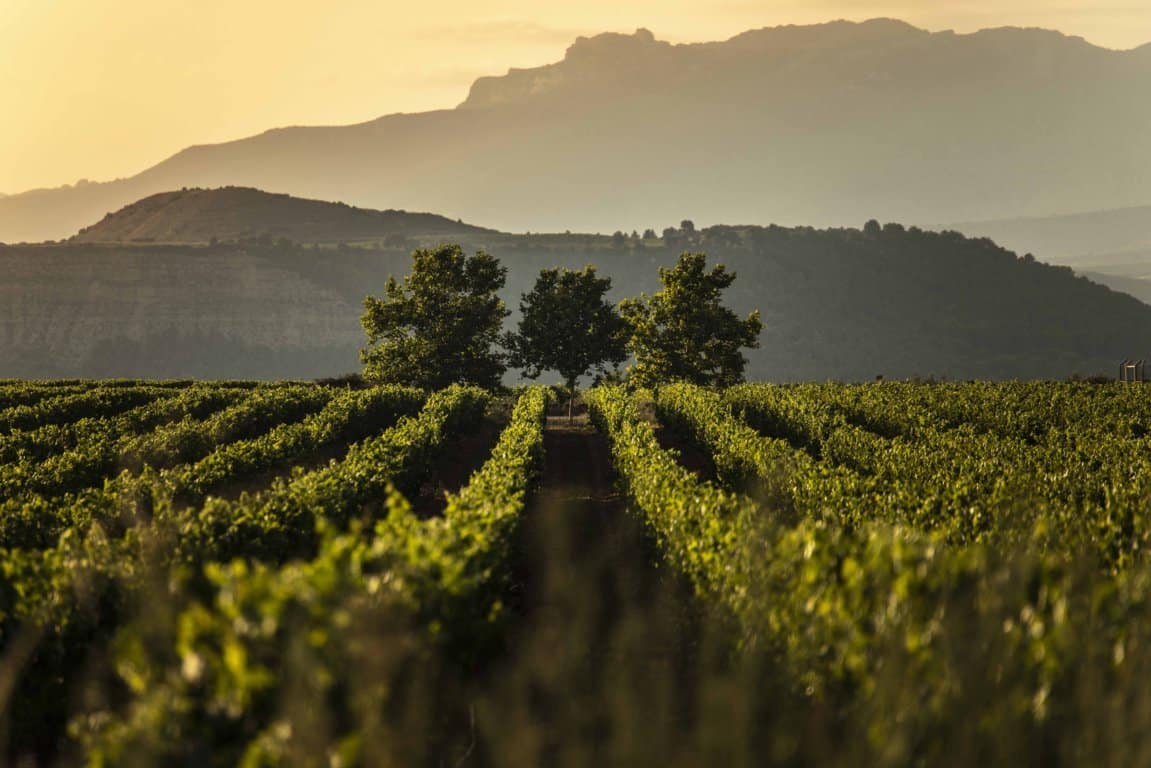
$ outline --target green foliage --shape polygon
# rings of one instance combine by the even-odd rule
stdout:
[[[687,385],[663,387],[656,396],[660,420],[685,433],[713,456],[721,479],[756,496],[729,498],[695,479],[661,450],[624,391],[603,389],[588,393],[594,419],[607,431],[629,494],[657,534],[666,557],[739,621],[744,645],[783,661],[799,689],[841,714],[874,760],[890,764],[946,760],[950,748],[1034,754],[1034,748],[1081,755],[1079,739],[1092,733],[1103,714],[1088,703],[1136,695],[1124,680],[1148,660],[1131,656],[1131,633],[1143,635],[1151,606],[1151,570],[1145,556],[1151,536],[1142,514],[1151,495],[1143,441],[1151,411],[1141,388],[1043,384],[915,386],[887,384],[855,387],[746,385],[721,393]]]
[[[121,448],[119,460],[124,467],[137,471],[146,466],[161,469],[197,460],[223,444],[255,437],[280,424],[301,418],[323,407],[334,396],[331,390],[311,385],[294,385],[285,387],[263,388],[252,391],[243,400],[202,420],[188,418],[140,436]]]
[[[171,394],[166,388],[129,386],[131,387],[97,387],[78,392],[61,394],[47,397],[28,405],[19,405],[0,411],[0,434],[9,433],[18,429],[27,430],[46,425],[56,425],[84,418],[113,415]]]
[[[170,587],[178,607],[161,627],[140,619],[119,630],[113,645],[117,673],[128,693],[129,704],[74,720],[73,731],[91,760],[120,763],[129,755],[147,754],[151,760],[189,758],[199,742],[213,745],[218,762],[258,764],[280,761],[285,754],[322,754],[334,762],[351,758],[371,765],[372,742],[380,736],[379,714],[393,696],[384,673],[401,678],[407,655],[392,660],[401,669],[383,670],[376,649],[384,636],[405,637],[459,654],[476,654],[480,643],[497,628],[510,571],[513,537],[527,494],[540,470],[546,390],[535,387],[522,393],[491,457],[458,495],[451,497],[443,517],[421,522],[399,492],[385,492],[384,515],[371,526],[345,528],[323,521],[323,540],[314,558],[277,566],[241,561],[205,564],[201,593]],[[281,702],[305,692],[308,700],[288,709]],[[307,666],[283,673],[286,658]]]
[[[172,495],[184,503],[194,503],[202,500],[207,493],[229,481],[288,463],[306,460],[319,450],[341,441],[352,442],[365,438],[393,424],[399,417],[414,415],[425,399],[419,390],[389,385],[361,391],[349,391],[335,395],[321,411],[298,422],[281,424],[265,434],[250,439],[224,443],[198,462],[177,467],[162,474],[161,480]]]
[[[255,393],[239,404],[201,422],[180,422],[177,430],[162,427],[153,433],[146,455],[140,452],[137,440],[129,440],[132,461],[144,464],[106,480],[101,487],[86,487],[129,461],[115,461],[118,446],[95,438],[27,470],[9,466],[0,477],[0,488],[19,484],[25,491],[38,490],[0,503],[0,547],[41,548],[50,546],[62,532],[73,527],[85,528],[95,522],[109,531],[122,530],[152,516],[156,508],[198,506],[209,493],[235,481],[313,457],[317,452],[340,442],[351,442],[372,435],[417,410],[425,398],[418,390],[391,386],[335,393],[310,387],[289,387]],[[323,409],[298,421],[293,421],[330,398]],[[188,463],[172,462],[172,456],[188,459]]]
[[[753,427],[803,448],[796,453],[807,460],[808,492],[845,523],[879,519],[937,533],[958,544],[987,540],[1025,543],[1040,534],[1064,549],[1090,551],[1110,567],[1120,567],[1151,545],[1151,528],[1139,510],[1151,495],[1150,464],[1143,449],[1151,410],[1139,388],[1048,383],[978,384],[921,386],[893,383],[874,386],[805,385],[796,387],[745,385],[728,390],[725,398]]]
[[[456,383],[495,388],[506,368],[501,354],[496,348],[503,319],[509,314],[496,292],[504,286],[507,270],[485,251],[468,258],[458,245],[445,245],[429,250],[416,250],[412,256],[412,271],[401,283],[389,277],[382,299],[367,296],[361,321],[368,338],[368,345],[361,353],[365,377],[375,382],[400,384],[435,390]]]
[[[32,406],[46,398],[83,392],[88,387],[81,384],[65,384],[57,385],[49,383],[22,383],[14,383],[0,384],[0,409],[6,409],[18,406]]]
[[[595,268],[590,266],[581,271],[550,269],[542,270],[533,289],[522,297],[520,305],[521,316],[516,334],[507,334],[506,345],[510,352],[510,364],[521,369],[528,378],[536,379],[546,370],[557,370],[571,391],[581,377],[593,371],[606,372],[608,363],[618,364],[626,358],[626,327],[615,308],[604,298],[611,285],[611,279],[598,277]]]
[[[278,562],[311,554],[316,546],[315,529],[318,514],[342,527],[366,513],[379,510],[388,489],[395,486],[410,494],[431,471],[449,440],[479,423],[490,397],[479,388],[454,385],[431,395],[417,415],[400,419],[394,426],[351,447],[342,461],[334,461],[318,470],[294,475],[289,479],[277,478],[266,491],[254,495],[245,493],[233,501],[211,497],[200,508],[173,511],[171,521],[180,532],[178,557],[197,561],[241,556]]]
[[[646,515],[669,559],[689,576],[705,596],[730,597],[738,588],[739,575],[733,569],[733,555],[739,547],[738,529],[731,522],[754,513],[754,506],[747,500],[710,484],[700,483],[693,473],[680,465],[675,455],[661,449],[651,425],[641,419],[634,403],[622,387],[597,387],[586,394],[592,419],[609,438],[616,467],[630,496],[638,508]]]
[[[8,465],[0,465],[0,490],[8,497],[0,506],[0,546],[48,547],[65,529],[98,521],[106,525],[131,525],[139,515],[149,516],[156,498],[170,496],[171,490],[151,471],[199,458],[221,444],[257,435],[284,421],[315,411],[332,396],[331,391],[310,385],[273,386],[239,389],[224,386],[196,385],[178,394],[173,392],[149,404],[117,416],[83,418],[68,425],[50,426],[0,437],[0,454],[17,445],[17,457]],[[213,413],[218,406],[240,399],[238,403]]]
[[[210,498],[204,507],[173,508],[169,498],[183,471],[121,475],[102,489],[60,499],[40,499],[33,511],[53,511],[57,522],[72,520],[52,544],[43,549],[43,534],[29,526],[30,548],[13,539],[0,553],[0,648],[31,631],[38,645],[36,665],[25,673],[14,695],[23,703],[13,724],[19,749],[60,742],[60,718],[73,702],[70,693],[89,662],[87,654],[119,632],[111,648],[117,701],[130,701],[124,714],[155,739],[188,737],[168,747],[196,749],[197,739],[178,728],[184,717],[164,705],[178,703],[171,687],[147,676],[146,664],[168,665],[175,657],[182,666],[161,671],[167,681],[181,681],[202,696],[184,650],[212,627],[231,627],[238,635],[224,640],[216,658],[202,645],[206,665],[219,658],[228,688],[217,693],[253,707],[237,714],[245,722],[257,715],[255,692],[263,683],[249,663],[276,664],[275,658],[236,655],[252,637],[282,638],[306,615],[337,622],[290,636],[291,646],[342,631],[345,614],[335,608],[346,592],[319,599],[344,585],[354,589],[355,609],[384,583],[389,595],[403,587],[381,570],[396,554],[358,533],[371,525],[370,514],[408,504],[391,489],[418,485],[451,439],[478,423],[490,398],[482,389],[454,387],[431,396],[418,418],[405,418],[378,436],[373,432],[416,406],[423,397],[412,389],[385,387],[337,394],[323,411],[299,424],[271,431],[265,438],[235,442],[226,471],[242,474],[333,440],[369,435],[341,460],[231,503]],[[539,431],[546,394],[541,390],[524,398],[509,439],[496,448],[499,459],[448,507],[454,523],[437,536],[435,573],[424,579],[430,589],[453,572],[471,584],[456,614],[470,617],[488,577],[508,566],[497,552],[486,556],[487,547],[505,549],[528,483],[539,470]],[[122,722],[80,717],[72,731],[89,745],[88,759],[98,763],[114,752]],[[284,603],[276,596],[281,572],[314,574],[315,579],[284,578],[305,591],[293,593],[309,608],[272,618]],[[251,609],[282,624],[247,631],[232,622]],[[218,614],[205,614],[198,601],[212,583],[224,587]],[[477,573],[444,565],[448,550],[476,560]],[[378,577],[370,593],[358,567],[371,551]],[[270,565],[222,565],[233,556]],[[536,439],[524,433],[524,421],[537,420]],[[107,724],[98,746],[87,732]],[[295,557],[316,558],[303,565],[280,565]],[[415,605],[398,597],[386,597],[389,606]],[[211,704],[206,722],[219,722],[220,712]],[[452,637],[467,637],[470,627],[451,628]],[[496,617],[499,607],[489,601],[484,617]],[[218,477],[223,459],[205,465]],[[501,581],[482,597],[492,601]],[[336,561],[352,569],[333,574]],[[355,665],[345,671],[344,680],[355,678]],[[135,616],[132,605],[149,607]],[[267,744],[268,734],[251,745]]]
[[[194,421],[234,402],[244,395],[244,391],[212,386],[192,386],[116,416],[82,418],[65,426],[50,425],[28,432],[17,432],[0,438],[0,453],[10,457],[14,448],[17,454],[0,475],[0,498],[7,499],[33,493],[52,496],[78,491],[95,484],[118,470],[129,447],[142,437],[177,420]]]
[[[634,700],[632,668],[667,665],[663,645],[616,645],[647,636],[630,623],[602,641],[612,654],[624,647],[624,680],[590,713],[584,683],[612,668],[568,632],[567,616],[534,639],[545,648],[517,657],[533,610],[563,613],[570,604],[542,601],[519,616],[524,574],[525,508],[542,469],[547,388],[524,388],[487,459],[437,515],[416,512],[408,501],[448,455],[445,449],[491,414],[491,394],[457,385],[429,395],[396,385],[357,390],[182,384],[138,407],[109,399],[109,411],[0,436],[0,450],[64,468],[61,456],[103,455],[185,423],[211,435],[189,459],[158,469],[143,458],[180,456],[159,447],[132,454],[145,463],[89,489],[21,496],[0,505],[0,672],[16,669],[8,711],[9,757],[61,763],[405,764],[405,729],[418,728],[427,742],[464,737],[452,763],[478,740],[519,736],[523,725],[495,706],[470,718],[493,676],[523,694],[532,723],[552,697],[577,696],[576,726],[617,707],[639,718],[682,703],[734,714],[746,730],[692,731],[722,754],[744,754],[729,734],[770,733],[771,748],[749,762],[795,765],[832,757],[845,764],[1090,763],[1137,764],[1149,701],[1144,682],[1151,669],[1151,539],[1151,400],[1140,386],[1039,383],[923,385],[888,382],[866,386],[745,384],[721,390],[685,383],[665,384],[648,400],[621,387],[600,386],[587,393],[592,421],[604,433],[626,502],[653,534],[656,578],[675,590],[681,575],[697,595],[664,628],[691,652],[673,679],[688,681],[686,698]],[[595,632],[612,613],[635,617],[614,595],[631,588],[608,578],[598,591],[579,581],[571,589],[592,596]],[[705,481],[663,443],[676,440],[711,459],[718,478]],[[572,646],[581,679],[555,677],[556,657]],[[719,612],[718,637],[698,634],[696,609]],[[586,520],[575,520],[579,557],[594,561]],[[253,491],[224,499],[207,495],[246,477]],[[600,718],[642,743],[647,724]],[[715,679],[702,657],[714,654],[729,676]],[[21,459],[2,465],[0,481],[24,465]]]
[[[528,492],[534,488],[543,463],[543,431],[550,394],[545,387],[532,387],[521,392],[508,423],[490,457],[458,493],[449,495],[443,516],[419,521],[405,504],[391,503],[388,519],[377,526],[378,546],[392,558],[390,570],[407,593],[407,602],[432,632],[457,645],[455,652],[475,656],[483,626],[502,617],[509,582],[513,536],[521,520]]]
[[[661,422],[687,435],[701,446],[713,459],[719,477],[728,487],[751,492],[781,519],[793,519],[797,516],[821,518],[824,509],[841,510],[841,499],[848,497],[871,501],[861,490],[862,482],[856,474],[842,467],[824,467],[803,451],[797,451],[785,440],[763,436],[733,416],[731,407],[718,392],[683,383],[660,388],[656,397],[657,412]]]
[[[743,320],[721,304],[721,292],[732,285],[735,275],[719,264],[708,273],[705,254],[683,253],[674,268],[661,268],[659,273],[663,288],[653,296],[627,300],[621,303],[620,310],[631,329],[630,347],[637,361],[631,370],[632,379],[640,386],[655,386],[672,380],[724,386],[741,381],[746,360],[740,350],[744,347],[756,348],[762,325],[757,310]]]

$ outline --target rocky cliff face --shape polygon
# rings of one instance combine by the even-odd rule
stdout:
[[[480,109],[526,104],[559,97],[606,95],[618,96],[620,90],[631,84],[652,80],[666,75],[668,66],[679,70],[679,57],[691,50],[691,46],[674,46],[667,42],[656,40],[650,31],[642,29],[631,35],[609,33],[590,38],[582,37],[569,47],[562,62],[535,68],[510,70],[506,75],[479,78],[473,85],[466,100],[460,104],[459,109]]]

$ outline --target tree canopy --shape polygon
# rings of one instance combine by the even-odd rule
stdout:
[[[454,383],[468,383],[490,388],[497,386],[506,367],[502,353],[497,348],[503,319],[509,314],[497,293],[505,284],[507,271],[495,258],[481,250],[469,258],[459,245],[445,245],[432,249],[418,249],[412,255],[412,271],[401,283],[391,276],[385,285],[383,298],[367,297],[361,322],[368,337],[368,346],[360,352],[367,379],[385,383],[401,383],[437,390]]]
[[[547,370],[557,370],[573,393],[579,378],[593,371],[606,372],[608,364],[617,364],[626,359],[627,327],[615,308],[605,297],[611,285],[610,278],[598,276],[595,267],[588,266],[581,270],[542,269],[532,290],[522,295],[520,306],[521,316],[517,332],[505,336],[512,366],[523,370],[524,376],[535,379]]]
[[[650,297],[645,295],[621,302],[620,311],[631,330],[630,348],[636,359],[631,371],[632,379],[641,386],[650,386],[670,381],[684,381],[707,385],[726,386],[741,381],[746,360],[740,349],[758,347],[758,337],[763,327],[757,310],[743,319],[721,303],[722,292],[731,285],[737,275],[720,264],[706,271],[706,256],[701,253],[683,253],[674,268],[660,268],[659,273],[663,288]]]

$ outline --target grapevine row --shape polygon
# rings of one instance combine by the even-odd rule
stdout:
[[[623,486],[657,535],[663,555],[715,603],[726,606],[738,620],[745,648],[758,648],[781,660],[797,689],[829,697],[846,688],[865,701],[884,685],[884,676],[898,669],[900,695],[908,697],[907,721],[871,720],[878,743],[900,732],[926,733],[947,726],[948,713],[962,707],[963,686],[974,686],[1030,725],[1047,722],[1049,692],[1074,681],[1082,666],[1089,663],[1098,675],[1115,675],[1131,645],[1122,622],[1098,626],[1090,636],[1079,630],[1096,616],[1146,612],[1151,606],[1151,580],[1147,569],[1132,567],[1112,576],[1084,568],[1073,549],[1051,549],[1049,540],[949,543],[941,534],[882,519],[882,507],[856,507],[854,515],[835,511],[835,505],[851,497],[831,499],[818,516],[781,514],[772,504],[735,496],[701,482],[658,445],[652,429],[623,390],[601,388],[589,394],[592,416],[609,437]],[[667,410],[701,422],[700,437],[728,455],[715,459],[739,472],[786,471],[789,459],[781,442],[765,440],[734,419],[715,394],[689,387],[670,387],[659,392]],[[995,643],[979,649],[986,678],[957,680],[955,669],[971,669],[965,659],[970,650],[954,639],[971,637]],[[1011,670],[1011,678],[996,677],[995,670]],[[804,473],[802,456],[791,463]]]
[[[404,497],[394,490],[387,493],[386,515],[366,529],[329,526],[314,559],[276,566],[238,561],[204,566],[207,595],[191,601],[185,591],[172,595],[184,604],[171,623],[184,629],[170,648],[156,648],[154,627],[138,620],[120,630],[116,646],[126,650],[120,664],[130,664],[124,681],[131,693],[130,704],[79,720],[76,729],[87,754],[112,764],[142,753],[163,759],[187,760],[187,743],[159,738],[158,731],[197,732],[210,743],[230,746],[217,758],[230,763],[271,763],[290,745],[293,715],[277,710],[293,685],[291,668],[285,673],[281,659],[306,657],[312,695],[324,699],[335,689],[354,691],[355,709],[341,709],[324,746],[345,760],[373,764],[364,742],[379,731],[375,718],[391,694],[382,686],[363,687],[362,671],[369,664],[379,676],[378,633],[397,635],[410,631],[438,646],[453,641],[470,654],[499,611],[510,568],[511,539],[542,460],[542,428],[548,395],[544,388],[531,388],[522,394],[488,461],[449,502],[443,518],[417,520]],[[241,740],[224,737],[239,726],[246,732]]]
[[[432,471],[439,455],[450,439],[475,426],[483,415],[490,397],[478,388],[454,386],[430,395],[417,417],[405,418],[379,435],[351,446],[343,460],[287,480],[277,479],[268,490],[255,496],[245,494],[235,501],[209,497],[203,507],[173,512],[179,531],[179,550],[199,559],[227,559],[238,556],[277,561],[310,555],[315,545],[314,530],[318,512],[341,528],[370,507],[378,507],[392,485],[409,492]]]

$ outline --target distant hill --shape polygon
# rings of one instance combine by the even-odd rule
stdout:
[[[1059,268],[1021,258],[987,240],[888,225],[861,230],[766,227],[711,227],[697,231],[668,231],[668,239],[571,235],[511,235],[486,230],[453,236],[469,250],[485,247],[510,269],[505,299],[512,308],[543,267],[595,265],[612,279],[615,300],[658,288],[657,270],[685,250],[701,250],[738,272],[728,300],[738,311],[762,310],[765,326],[761,348],[749,353],[748,377],[782,381],[943,376],[950,378],[1061,378],[1074,374],[1110,373],[1118,359],[1151,356],[1151,307]],[[108,244],[74,243],[0,248],[0,377],[99,376],[316,378],[358,369],[357,352],[364,339],[359,323],[364,295],[381,291],[387,278],[410,270],[410,245],[435,243],[442,237],[415,235],[406,247],[372,240],[364,247],[302,244],[268,238],[212,245]]]
[[[1124,254],[1151,253],[1151,205],[1112,210],[1097,211],[1056,216],[1004,219],[956,224],[949,226],[970,236],[986,236],[1020,253],[1031,252],[1044,259],[1072,266],[1091,265],[1123,262]]]
[[[973,237],[988,237],[1018,253],[1033,253],[1046,262],[1069,266],[1090,279],[1136,297],[1145,302],[1151,302],[1151,206],[1143,206],[1047,217],[1034,217],[955,224],[948,227]]]
[[[1078,272],[1084,277],[1091,281],[1108,287],[1115,291],[1129,295],[1146,304],[1151,305],[1151,280],[1137,277],[1127,277],[1098,272],[1087,271]]]
[[[76,243],[207,243],[213,241],[235,241],[261,237],[284,238],[303,243],[339,242],[398,236],[437,235],[450,236],[487,231],[433,214],[369,210],[336,203],[296,198],[283,194],[272,194],[252,188],[227,187],[218,189],[186,189],[152,195],[109,214],[97,224],[82,229],[70,241]]]
[[[662,226],[690,215],[698,222],[745,221],[839,225],[875,218],[922,223],[987,220],[1142,205],[1151,201],[1151,45],[1126,52],[1107,50],[1055,32],[1008,28],[965,34],[927,32],[894,20],[759,29],[720,42],[672,45],[642,30],[633,35],[607,34],[577,39],[560,62],[477,80],[466,100],[455,109],[391,115],[350,127],[287,127],[225,144],[191,147],[129,179],[17,194],[0,200],[0,242],[59,239],[140,197],[182,187],[240,185],[369,207],[442,211],[516,231],[602,231]]]

